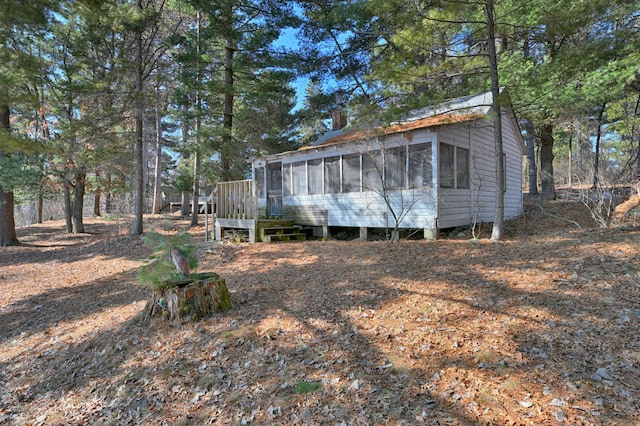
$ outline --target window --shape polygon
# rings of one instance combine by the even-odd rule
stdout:
[[[308,168],[308,182],[309,194],[322,194],[322,159],[317,159],[313,160],[309,160],[307,168]]]
[[[282,165],[282,175],[283,195],[288,196],[293,195],[293,191],[291,177],[291,172],[292,166],[290,163]]]
[[[409,149],[409,188],[428,188],[432,187],[432,154],[431,143],[426,143],[410,146]]]
[[[456,147],[456,166],[457,188],[464,189],[469,189],[469,150],[464,148]]]
[[[440,184],[440,188],[448,188],[469,189],[469,150],[440,142],[439,174]]]
[[[342,192],[360,192],[360,154],[351,154],[342,156]]]
[[[380,151],[374,151],[372,152],[367,152],[363,154],[362,159],[363,190],[368,191],[374,191],[379,192],[382,188],[382,156]]]
[[[406,148],[402,146],[400,147],[388,149],[385,153],[384,161],[385,161],[384,173],[385,185],[387,189],[400,189],[404,187],[404,182],[406,174]]]
[[[334,157],[330,157],[325,159],[324,164],[324,172],[325,170],[324,181],[325,193],[340,193],[340,159],[339,155]]]
[[[448,144],[440,143],[439,150],[440,155],[439,158],[439,170],[440,188],[454,188],[455,183],[454,160],[454,146]]]
[[[306,195],[307,191],[307,179],[306,162],[304,161],[293,163],[292,174],[292,183],[293,195]]]

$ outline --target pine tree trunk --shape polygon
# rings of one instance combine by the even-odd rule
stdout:
[[[101,173],[99,169],[97,169],[95,173],[95,177],[97,184],[94,195],[93,214],[94,217],[100,217],[101,215],[100,207],[101,199],[101,191],[99,187],[99,183],[101,179]]]
[[[540,136],[541,137],[540,148],[540,157],[542,198],[546,200],[552,200],[556,198],[553,165],[553,158],[554,160],[553,149],[554,140],[553,133],[553,125],[549,124],[542,125]]]
[[[71,234],[73,232],[72,215],[72,208],[70,188],[70,184],[65,177],[65,182],[63,190],[64,206],[65,224],[67,233]]]
[[[143,136],[143,76],[142,27],[136,32],[135,41],[135,141],[134,148],[135,176],[134,180],[135,184],[134,217],[134,221],[132,235],[141,235],[143,231],[144,195],[144,168],[143,145],[144,141]],[[142,15],[143,9],[143,5],[141,0],[137,0],[136,7]]]
[[[0,246],[8,246],[20,244],[19,243],[16,233],[14,215],[14,195],[12,191],[6,191],[0,184]],[[9,106],[4,104],[0,106],[0,126],[4,127],[6,130],[10,130],[10,113]],[[0,150],[0,158],[4,157],[4,153]]]
[[[229,292],[225,280],[215,273],[201,273],[194,276],[190,279],[175,283],[171,286],[155,290],[151,294],[143,313],[143,320],[148,321],[155,317],[163,317],[170,321],[178,320],[185,321],[192,321],[202,319],[215,313],[227,311],[231,305]]]
[[[73,231],[75,234],[84,233],[83,214],[84,195],[85,191],[86,171],[84,167],[79,168],[75,173],[75,178],[73,206]]]
[[[526,134],[524,139],[527,150],[528,172],[528,182],[529,194],[534,195],[538,195],[538,186],[537,165],[535,147],[535,130],[533,122],[527,118],[523,118],[521,122]]]

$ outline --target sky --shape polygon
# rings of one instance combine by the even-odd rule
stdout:
[[[287,29],[283,30],[279,39],[275,42],[275,46],[284,46],[290,48],[298,48],[298,41],[296,35],[296,29],[292,28]],[[297,103],[293,111],[295,111],[301,108],[303,103],[304,99],[305,90],[309,82],[309,78],[305,77],[297,78],[293,84],[294,88],[296,92],[296,99]]]

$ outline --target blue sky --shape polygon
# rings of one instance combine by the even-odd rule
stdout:
[[[283,46],[294,49],[298,47],[298,41],[296,35],[296,29],[292,28],[287,28],[282,31],[281,35],[278,40],[274,44],[277,46]],[[297,103],[294,110],[300,109],[304,100],[304,93],[310,79],[305,77],[303,78],[298,78],[293,84],[296,91],[296,99]]]

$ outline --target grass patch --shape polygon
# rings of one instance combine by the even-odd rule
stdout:
[[[321,383],[317,382],[312,382],[302,381],[297,383],[294,389],[294,393],[299,394],[303,394],[315,392],[321,388]]]

